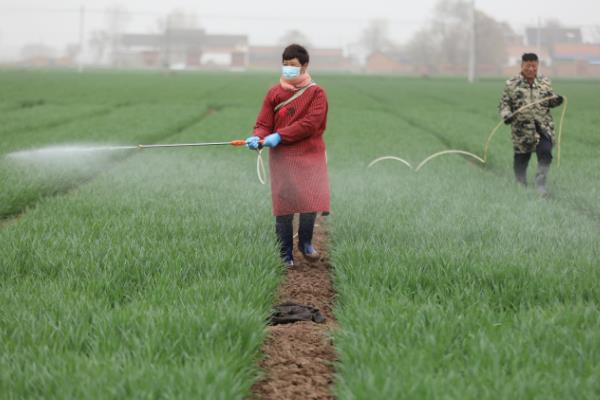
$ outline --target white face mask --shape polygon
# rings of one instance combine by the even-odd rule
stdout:
[[[286,80],[290,80],[295,78],[299,76],[300,75],[301,67],[293,66],[282,66],[282,75]]]

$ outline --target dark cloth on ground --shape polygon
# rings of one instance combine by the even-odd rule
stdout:
[[[301,321],[312,321],[318,323],[324,323],[326,319],[317,308],[290,302],[286,302],[276,306],[271,316],[269,323],[271,325],[286,324]]]

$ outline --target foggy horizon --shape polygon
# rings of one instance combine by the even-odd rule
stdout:
[[[359,41],[361,33],[373,19],[387,21],[389,39],[400,46],[408,41],[414,33],[430,23],[437,0],[422,0],[416,5],[389,5],[380,0],[369,1],[369,7],[350,5],[337,0],[327,2],[305,1],[298,10],[285,10],[283,4],[272,0],[251,4],[246,2],[230,1],[203,3],[188,1],[174,1],[169,3],[134,0],[124,4],[109,0],[74,1],[68,0],[55,1],[50,4],[39,0],[26,0],[22,1],[4,0],[0,2],[0,62],[17,60],[24,45],[31,44],[42,44],[52,48],[58,53],[63,53],[67,45],[78,44],[80,40],[80,27],[83,22],[84,59],[89,58],[89,42],[91,32],[106,29],[106,9],[119,5],[128,12],[128,20],[123,29],[123,33],[159,33],[159,20],[165,18],[170,12],[179,11],[196,17],[196,27],[203,29],[210,34],[230,34],[247,35],[250,45],[280,45],[281,38],[290,30],[297,30],[305,35],[313,48],[342,48],[346,53]],[[600,41],[600,4],[592,0],[573,0],[566,8],[564,2],[555,0],[525,2],[510,0],[499,2],[477,0],[475,4],[477,9],[500,22],[506,22],[518,33],[522,33],[526,26],[535,26],[542,21],[557,20],[566,27],[582,27],[584,41]],[[82,21],[80,7],[85,7]]]

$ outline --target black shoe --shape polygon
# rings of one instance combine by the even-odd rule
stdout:
[[[287,257],[282,259],[284,267],[288,268],[292,268],[294,267],[294,263],[293,258],[287,258]]]

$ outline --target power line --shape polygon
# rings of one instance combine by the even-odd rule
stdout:
[[[474,83],[476,76],[476,37],[475,14],[476,11],[475,6],[475,0],[471,0],[471,5],[469,9],[469,51],[468,74],[468,83]]]
[[[402,19],[390,18],[386,16],[360,17],[348,17],[306,16],[293,16],[289,17],[275,16],[258,16],[242,15],[220,14],[205,14],[197,13],[192,10],[186,13],[194,14],[199,18],[231,19],[240,20],[257,21],[261,20],[268,21],[279,21],[283,20],[290,21],[313,21],[332,22],[334,21],[346,23],[368,22],[376,20],[386,21],[390,23],[410,25],[426,24],[431,22],[431,19],[418,20],[416,19]],[[64,13],[79,14],[80,8],[57,8],[47,7],[37,8],[15,7],[0,7],[0,13],[5,14],[11,13],[20,14],[43,13]],[[163,17],[169,15],[170,12],[161,12],[154,10],[138,10],[130,11],[123,7],[123,13],[134,16],[140,16]],[[105,14],[111,10],[111,6],[104,9],[86,7],[86,14]],[[514,26],[536,26],[536,21],[518,21],[512,20],[507,23]],[[596,27],[600,26],[600,23],[572,24],[565,24],[583,28]],[[505,22],[499,19],[500,22]]]
[[[199,18],[229,19],[255,21],[279,21],[283,20],[290,21],[311,21],[352,23],[363,22],[368,22],[376,20],[380,20],[396,24],[413,25],[426,24],[428,20],[397,19],[386,17],[347,17],[307,16],[293,16],[289,17],[273,16],[258,16],[242,15],[220,14],[202,14],[191,11],[188,14],[193,14]],[[0,12],[5,13],[27,14],[36,13],[40,14],[47,13],[68,13],[75,14],[81,11],[76,8],[71,9],[61,8],[20,8],[12,7],[10,8],[0,8]],[[161,17],[168,16],[171,12],[143,11],[131,11],[123,9],[124,14],[135,16],[144,16]],[[105,14],[110,11],[110,8],[104,9],[92,9],[86,8],[86,14]]]

